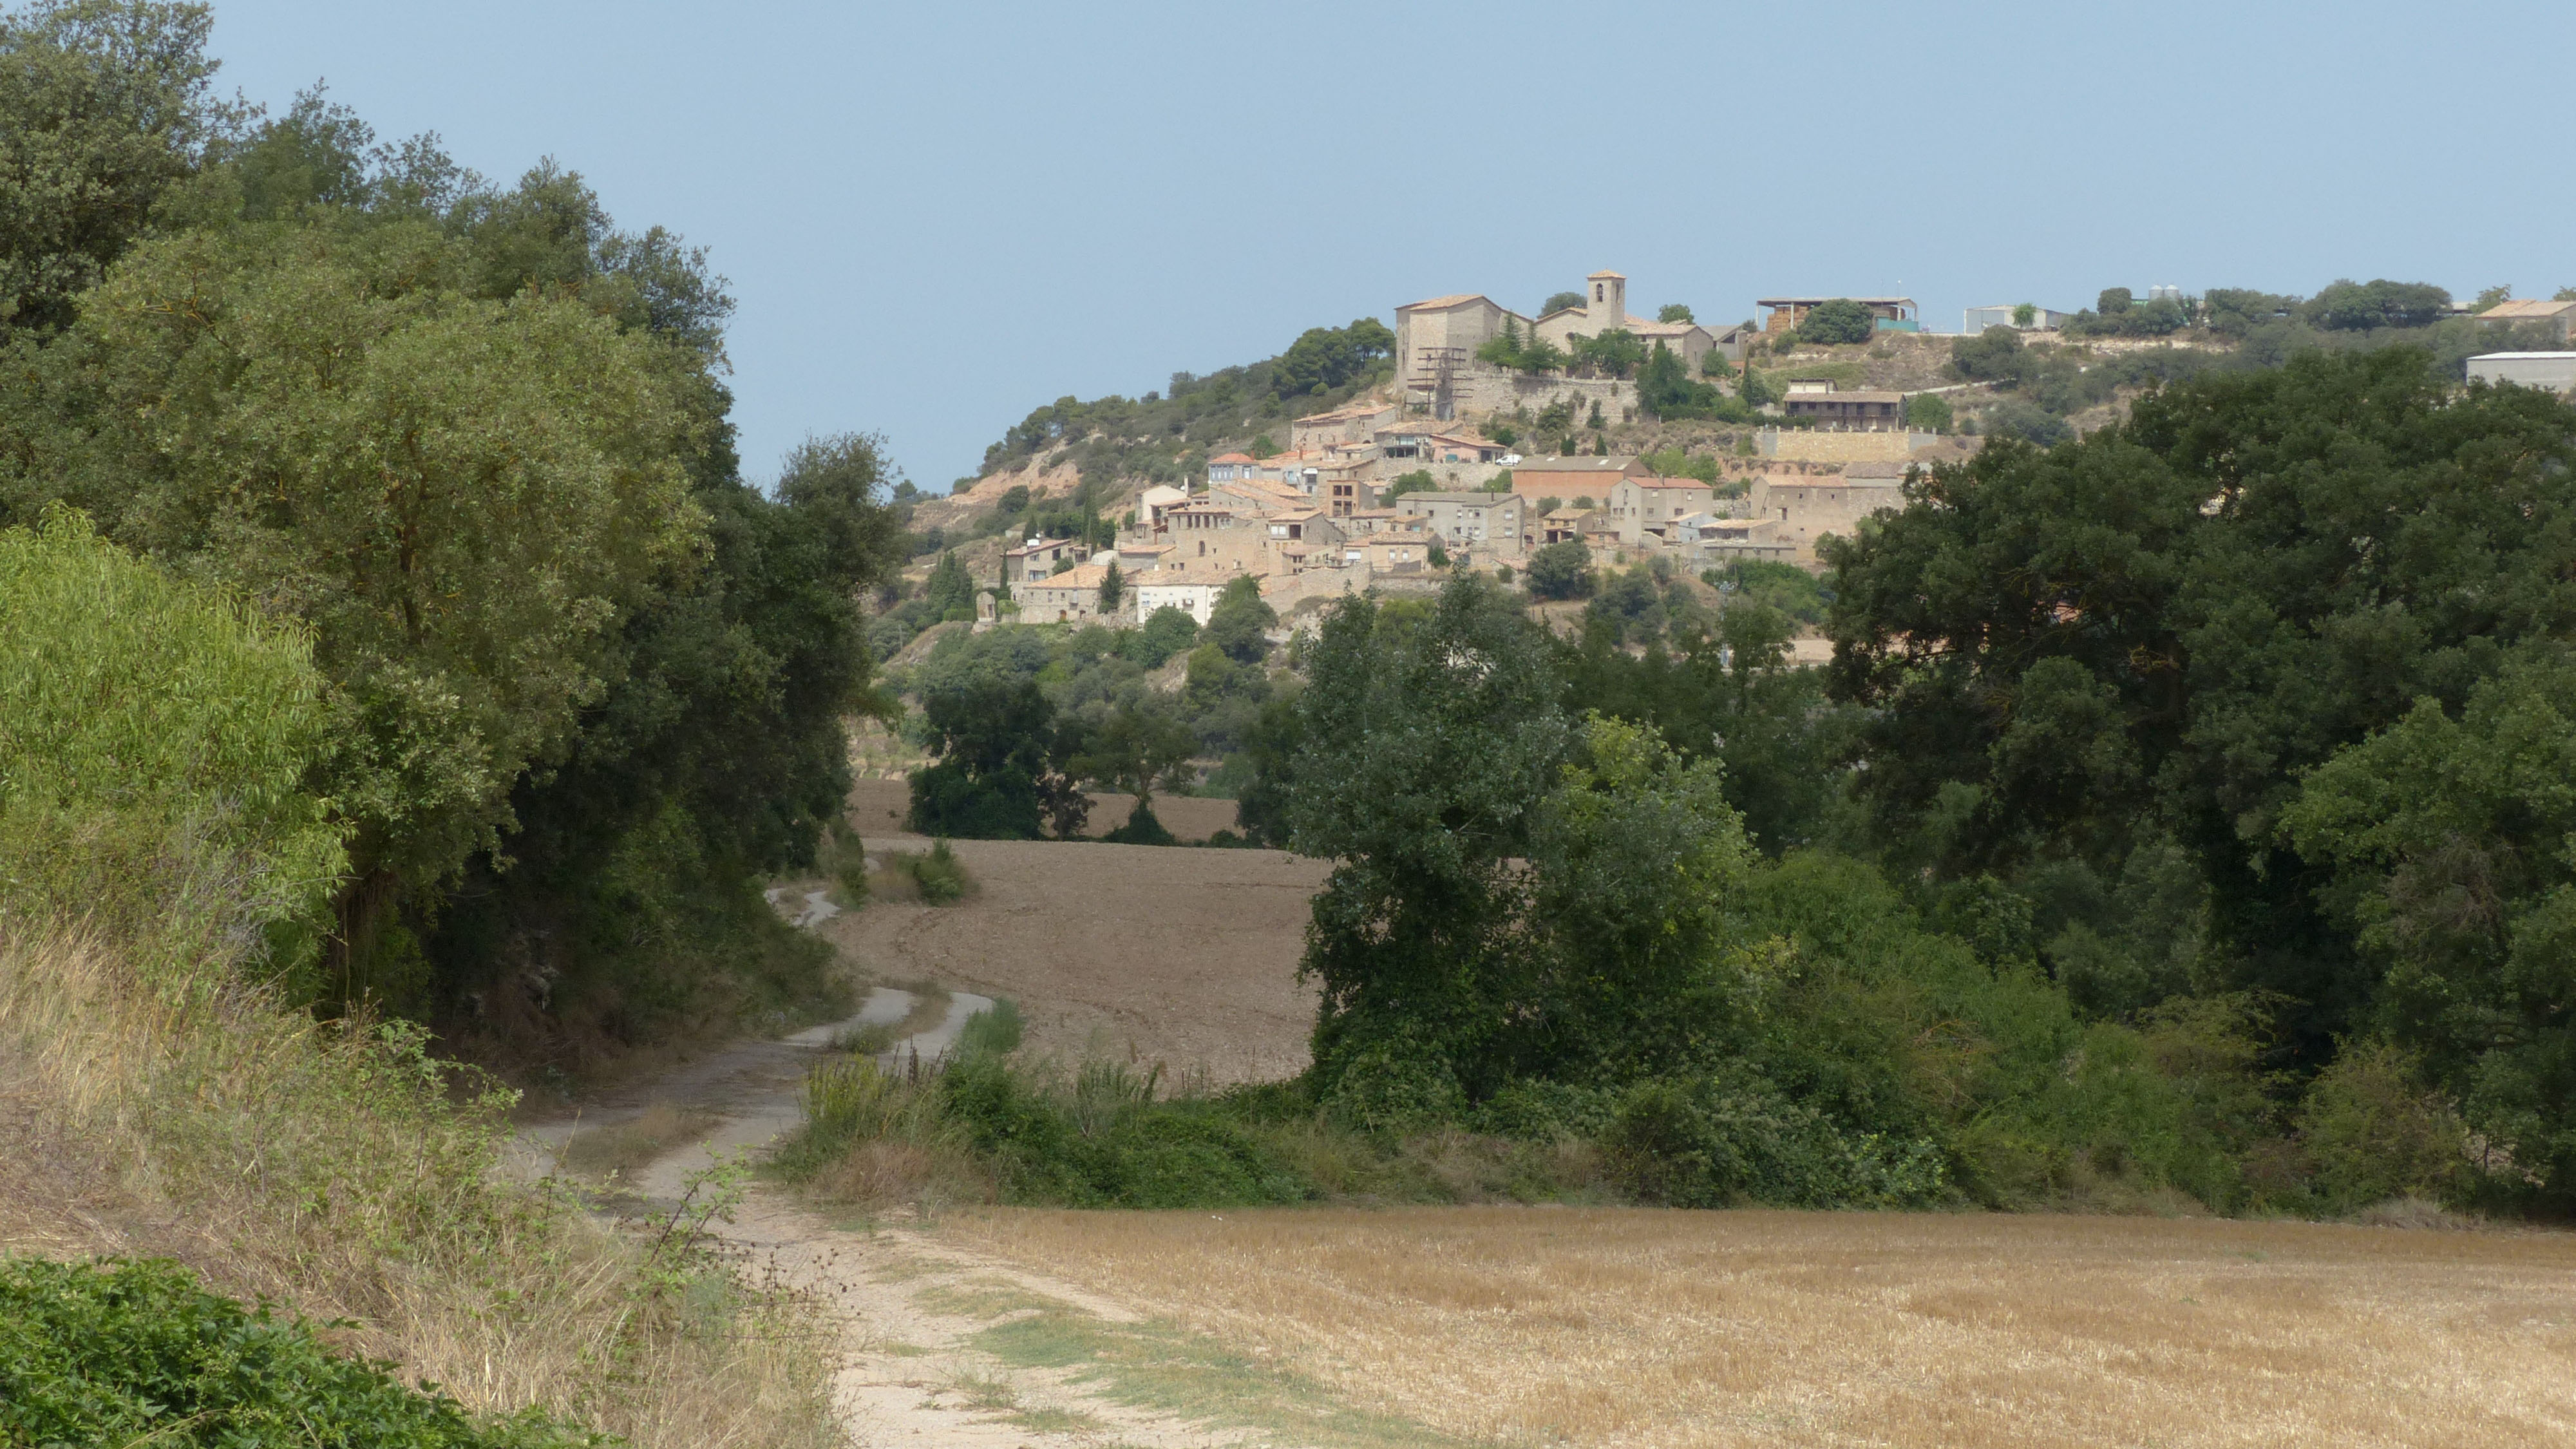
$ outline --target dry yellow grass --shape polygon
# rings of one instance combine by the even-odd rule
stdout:
[[[825,1347],[814,1324],[791,1304],[750,1300],[731,1313],[715,1294],[681,1306],[639,1291],[638,1250],[580,1215],[493,1180],[470,1128],[440,1116],[384,1056],[336,1045],[304,1018],[217,977],[144,980],[117,950],[75,940],[19,938],[0,930],[0,1229],[0,1254],[168,1256],[190,1266],[217,1292],[268,1299],[315,1320],[346,1320],[333,1334],[346,1349],[396,1361],[407,1378],[431,1380],[472,1408],[508,1412],[531,1404],[621,1433],[640,1449],[818,1449],[839,1442],[828,1418]]]
[[[2301,1224],[2099,1217],[1465,1208],[1126,1214],[991,1210],[952,1218],[949,1235],[1299,1366],[1359,1401],[1468,1439],[1587,1445],[1783,1445],[2534,1446],[2576,1443],[2576,1236],[2558,1233],[2447,1233]]]

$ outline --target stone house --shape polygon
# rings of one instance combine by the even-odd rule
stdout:
[[[1541,545],[1549,545],[1572,541],[1586,541],[1586,535],[1603,532],[1599,525],[1608,518],[1606,510],[1595,508],[1587,509],[1565,506],[1553,510],[1542,516],[1539,529]]]
[[[1904,410],[1905,394],[1888,391],[1840,391],[1831,379],[1798,379],[1781,403],[1787,417],[1814,419],[1817,428],[1836,431],[1905,432]]]
[[[1140,623],[1162,607],[1176,607],[1187,613],[1201,626],[1208,624],[1214,603],[1225,581],[1224,577],[1175,571],[1136,584],[1132,590],[1136,621]]]
[[[1360,402],[1339,409],[1296,419],[1292,422],[1289,445],[1291,451],[1368,441],[1378,429],[1394,424],[1400,419],[1402,407],[1392,402]]]
[[[1020,623],[1084,622],[1101,617],[1099,593],[1108,573],[1105,564],[1086,563],[1063,572],[1013,586],[1013,598],[1019,609]]]
[[[1362,476],[1352,475],[1337,477],[1327,482],[1319,482],[1318,495],[1333,516],[1347,518],[1357,513],[1377,508],[1383,491],[1377,482]]]
[[[1881,509],[1902,509],[1902,466],[1881,463],[1849,465],[1869,471],[1836,475],[1765,474],[1754,479],[1750,500],[1750,516],[1776,524],[1773,540],[1788,546],[1793,562],[1813,562],[1816,541],[1827,534],[1852,537],[1860,520]]]
[[[1569,504],[1580,498],[1588,498],[1603,504],[1620,478],[1646,476],[1652,471],[1638,458],[1628,455],[1593,456],[1581,455],[1548,455],[1526,458],[1512,465],[1511,492],[1529,502],[1552,497]]]
[[[1165,514],[1171,508],[1188,505],[1192,497],[1188,490],[1159,484],[1145,488],[1138,496],[1136,507],[1136,524],[1139,531],[1148,535],[1163,534],[1167,528]]]
[[[1476,350],[1503,333],[1506,318],[1525,336],[1531,333],[1531,321],[1479,294],[1451,294],[1397,307],[1395,371],[1407,402],[1433,407],[1435,418],[1453,416],[1457,377],[1480,366],[1473,361]]]
[[[1243,477],[1222,483],[1212,483],[1205,500],[1209,503],[1241,511],[1259,511],[1307,506],[1309,498],[1300,488],[1255,477]]]
[[[1521,523],[1526,507],[1516,495],[1505,493],[1427,491],[1405,494],[1393,503],[1401,518],[1417,520],[1417,524],[1456,551],[1470,551],[1479,556],[1517,558],[1525,551]]]
[[[1267,531],[1274,546],[1289,543],[1335,545],[1343,541],[1347,533],[1323,510],[1315,507],[1271,513],[1266,519]]]
[[[1006,550],[1003,555],[1002,580],[1013,587],[1030,580],[1044,578],[1054,573],[1059,563],[1069,561],[1079,565],[1088,555],[1076,539],[1028,539],[1022,546]]]
[[[1634,548],[1651,537],[1665,538],[1671,521],[1691,513],[1715,510],[1715,485],[1689,478],[1623,477],[1610,490],[1606,512],[1621,543]]]
[[[1093,562],[1104,562],[1114,555],[1124,576],[1137,577],[1161,571],[1178,559],[1178,547],[1167,542],[1120,539],[1112,551],[1094,555]]]
[[[1419,573],[1428,567],[1429,550],[1434,540],[1429,534],[1407,530],[1382,532],[1351,538],[1339,546],[1342,559],[1348,567],[1364,565],[1371,574],[1402,575]]]
[[[2576,301],[2547,301],[2536,299],[2516,299],[2502,302],[2485,312],[2474,315],[2471,320],[2481,324],[2540,324],[2554,330],[2557,339],[2563,342],[2570,339],[2572,326],[2576,326]]]
[[[1718,563],[1747,558],[1780,562],[1796,562],[1797,545],[1779,536],[1780,520],[1768,518],[1717,518],[1700,523],[1692,546],[1699,562]]]

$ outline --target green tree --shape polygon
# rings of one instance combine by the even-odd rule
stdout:
[[[1106,566],[1103,579],[1098,592],[1100,614],[1106,616],[1115,615],[1125,595],[1125,585],[1117,559],[1113,557]]]
[[[1328,1089],[1355,1066],[1400,1053],[1429,1062],[1453,1085],[1490,1090],[1504,1074],[1510,1027],[1506,1012],[1522,991],[1527,952],[1515,925],[1526,886],[1512,862],[1526,858],[1537,808],[1570,741],[1544,639],[1509,596],[1477,576],[1454,577],[1428,607],[1346,598],[1326,613],[1299,704],[1301,742],[1292,767],[1291,835],[1298,852],[1337,863],[1315,902],[1303,971],[1318,982],[1323,998],[1314,1042],[1318,1078]]]
[[[1186,786],[1190,779],[1189,763],[1198,745],[1194,733],[1158,705],[1142,701],[1119,709],[1090,734],[1082,753],[1071,762],[1072,772],[1103,788],[1133,796],[1137,818],[1149,817],[1151,798],[1156,789],[1175,790]]]
[[[58,493],[92,512],[108,535],[306,621],[346,719],[330,789],[354,827],[352,884],[341,903],[345,950],[363,958],[406,893],[436,889],[510,827],[512,785],[563,742],[603,686],[602,650],[618,622],[704,543],[707,515],[689,497],[684,462],[700,445],[692,362],[569,297],[533,291],[498,302],[473,294],[473,254],[410,222],[349,231],[252,226],[185,234],[139,246],[83,304],[79,320],[19,387],[16,410],[43,421],[1,490],[18,511]]]
[[[2026,302],[2013,307],[2012,324],[2016,329],[2029,329],[2037,323],[2039,309],[2032,303]]]
[[[1977,337],[1954,339],[1951,345],[1952,366],[1961,378],[1972,381],[1988,381],[2017,386],[2022,379],[2030,356],[2017,330],[1998,325],[1986,327]]]
[[[1566,600],[1590,597],[1596,582],[1588,548],[1578,541],[1566,541],[1544,546],[1530,554],[1525,569],[1528,592],[1536,599]]]
[[[934,619],[939,621],[970,620],[975,617],[975,584],[953,549],[943,553],[925,581],[925,596]]]
[[[1726,909],[1738,895],[1753,856],[1738,816],[1725,797],[1722,767],[1714,759],[1685,760],[1649,729],[1594,714],[1586,722],[1579,755],[1539,804],[1530,834],[1531,918],[1539,926],[1547,969],[1530,974],[1519,997],[1501,1003],[1529,1042],[1519,1052],[1560,1079],[1594,1081],[1697,1066],[1697,1045],[1731,1014],[1732,975],[1717,958]]]
[[[1907,397],[1905,404],[1905,421],[1910,428],[1938,433],[1948,433],[1954,425],[1954,413],[1947,399],[1935,393],[1917,393]]]
[[[1343,328],[1313,328],[1305,332],[1272,365],[1273,384],[1278,396],[1285,398],[1328,392],[1353,380],[1367,365],[1392,353],[1394,342],[1392,332],[1373,318],[1360,318]]]
[[[2452,302],[2448,291],[2428,283],[2401,283],[2379,278],[2365,284],[2343,279],[2330,284],[2304,305],[2303,314],[2314,326],[2331,331],[2360,330],[2387,327],[2423,327],[2438,321]]]
[[[1573,364],[1600,376],[1623,378],[1632,375],[1647,360],[1647,351],[1641,340],[1623,328],[1613,328],[1593,337],[1570,334]]]
[[[2456,392],[2422,353],[2400,348],[2341,355],[2302,352],[2281,369],[2194,377],[2141,400],[2127,423],[2046,453],[1996,440],[1965,467],[1935,469],[1907,509],[1823,550],[1834,571],[1835,694],[1872,711],[1862,736],[1861,796],[1903,852],[1961,879],[2054,855],[2115,876],[2148,827],[2178,840],[2208,888],[2213,963],[2230,986],[2272,991],[2300,1003],[2282,1022],[2301,1050],[2322,1054],[2373,1007],[2380,978],[2324,903],[2332,873],[2286,846],[2277,830],[2302,772],[2397,722],[2425,695],[2456,709],[2520,640],[2559,636],[2576,623],[2576,501],[2563,460],[2576,454],[2564,403],[2507,389]]]
[[[815,942],[784,926],[760,892],[774,874],[811,866],[823,830],[842,816],[851,779],[843,720],[876,704],[856,598],[895,567],[895,522],[882,501],[887,468],[877,438],[851,434],[807,438],[787,455],[772,497],[730,475],[702,477],[691,494],[710,519],[702,559],[625,617],[600,673],[607,683],[550,769],[518,782],[505,857],[480,854],[421,940],[436,975],[435,1025],[460,1044],[489,1035],[496,1021],[610,1036],[630,1044],[778,1012],[823,1012],[839,1006]]]
[[[1694,323],[1695,319],[1691,308],[1684,304],[1671,303],[1663,305],[1659,308],[1656,321],[1667,324],[1678,323]]]
[[[2514,651],[2497,673],[2475,684],[2456,716],[2436,696],[2420,696],[2401,718],[2315,767],[2281,814],[2281,831],[2305,858],[2331,866],[2339,886],[2323,895],[2380,976],[2369,1024],[2424,1060],[2439,1082],[2458,1095],[2469,1122],[2492,1142],[2513,1144],[2514,1160],[2545,1178],[2553,1201],[2568,1201],[2576,1158],[2576,1020],[2566,1004],[2576,998],[2576,864],[2564,847],[2576,834],[2576,664],[2560,641],[2533,641]]]
[[[1585,295],[1578,291],[1560,291],[1550,295],[1536,314],[1542,318],[1569,308],[1579,309],[1585,307],[1587,303]]]
[[[2482,314],[2511,299],[2512,289],[2510,284],[2501,284],[2480,290],[2469,310],[2473,314]]]
[[[2104,317],[2112,317],[2129,311],[2134,301],[2132,290],[2125,287],[2113,287],[2102,290],[2097,297],[2097,313]]]
[[[1869,309],[1850,299],[1837,298],[1817,304],[1809,310],[1796,329],[1800,342],[1823,345],[1867,343],[1875,334],[1875,318]]]
[[[907,827],[921,834],[963,838],[1036,839],[1050,823],[1059,839],[1079,834],[1089,808],[1069,769],[1084,744],[1077,730],[1063,726],[1033,680],[987,681],[926,693],[922,702],[938,763],[913,773]]]
[[[1417,469],[1399,475],[1389,482],[1382,495],[1383,500],[1389,503],[1409,493],[1437,490],[1437,482],[1428,469]]]
[[[127,247],[154,226],[179,220],[199,204],[188,184],[231,119],[211,98],[216,63],[203,53],[213,19],[207,5],[127,0],[41,0],[0,17],[0,340],[19,330],[46,335],[71,324],[75,297],[95,285]]]
[[[0,739],[0,899],[15,922],[114,929],[168,952],[144,965],[236,964],[292,993],[308,991],[346,860],[342,828],[310,786],[312,765],[324,755],[332,720],[309,640],[299,629],[248,613],[218,590],[191,585],[98,539],[85,516],[57,505],[36,530],[0,529]]]
[[[288,115],[262,122],[244,146],[227,158],[227,167],[241,188],[243,217],[257,222],[292,216],[309,205],[360,206],[373,199],[370,153],[374,148],[374,132],[350,108],[329,102],[320,84],[297,95]]]
[[[1261,598],[1259,580],[1247,575],[1238,575],[1225,583],[1211,609],[1209,621],[1199,636],[1203,643],[1212,645],[1239,664],[1257,665],[1265,658],[1269,647],[1266,631],[1277,624],[1276,612]]]
[[[1190,612],[1165,604],[1155,609],[1136,630],[1122,632],[1119,646],[1121,654],[1147,669],[1158,669],[1174,655],[1188,650],[1197,638],[1199,627]]]

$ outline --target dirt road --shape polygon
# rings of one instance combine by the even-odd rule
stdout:
[[[1049,1445],[1184,1449],[1253,1445],[1425,1445],[1445,1442],[1398,1421],[1353,1413],[1312,1383],[1140,1315],[1106,1295],[946,1241],[935,1223],[831,1220],[765,1185],[753,1185],[727,1219],[711,1225],[748,1277],[806,1296],[837,1340],[836,1406],[853,1443],[939,1449],[1032,1449]],[[580,1134],[614,1134],[654,1115],[690,1123],[690,1130],[650,1148],[648,1160],[592,1178],[604,1210],[629,1219],[670,1213],[692,1177],[724,1156],[758,1152],[800,1121],[799,1091],[805,1072],[861,1027],[904,1020],[916,1004],[910,992],[878,987],[857,1016],[778,1040],[746,1042],[586,1106],[579,1114],[523,1127],[513,1168],[530,1177],[562,1171]],[[943,1021],[896,1043],[885,1055],[936,1060],[991,997],[955,990]]]

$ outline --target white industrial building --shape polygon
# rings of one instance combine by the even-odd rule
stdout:
[[[2495,383],[2510,382],[2528,387],[2566,393],[2576,390],[2576,351],[2548,351],[2544,352],[2504,352],[2476,355],[2468,359],[2467,372],[2471,379]]]

